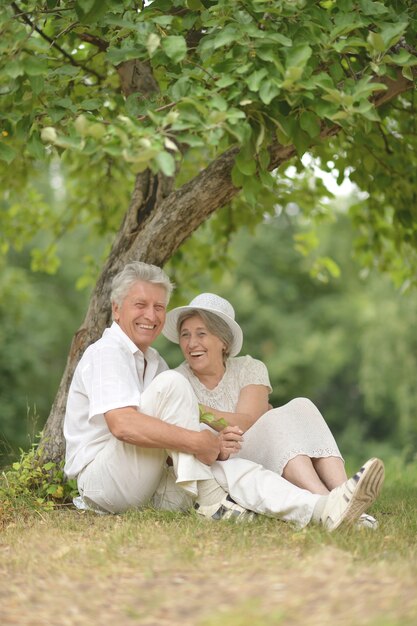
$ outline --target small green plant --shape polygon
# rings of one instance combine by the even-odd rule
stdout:
[[[42,462],[42,451],[36,443],[27,451],[21,450],[20,459],[12,464],[10,468],[3,471],[0,476],[0,523],[9,520],[18,510],[51,510],[57,506],[70,502],[77,493],[76,480],[66,480],[63,469],[63,462],[57,463],[52,461]]]
[[[228,426],[228,422],[223,418],[218,418],[212,413],[206,411],[203,405],[199,404],[199,419],[201,423],[204,423],[210,426],[215,430],[219,431]]]

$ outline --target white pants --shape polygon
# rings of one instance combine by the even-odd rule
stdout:
[[[167,481],[166,460],[168,455],[172,458],[175,477],[175,494],[177,506],[184,500],[189,501],[186,497],[187,493],[191,496],[191,501],[197,495],[197,481],[214,478],[210,468],[197,460],[193,455],[155,448],[143,448],[125,443],[111,436],[92,462],[83,469],[77,478],[79,492],[87,503],[105,511],[116,513],[133,507],[138,508],[149,503],[159,484]],[[167,371],[157,376],[147,388],[141,396],[141,411],[169,423],[192,430],[199,430],[199,412],[197,400],[188,381],[177,372]]]
[[[279,519],[291,523],[298,528],[304,528],[311,520],[314,508],[320,496],[298,487],[289,482],[273,471],[267,470],[260,465],[248,460],[236,458],[215,462],[211,467],[215,479],[225,491],[229,493],[233,500],[245,508],[260,514]],[[167,510],[186,510],[192,506],[192,499],[182,490],[178,488],[172,468],[166,468],[164,475],[152,499],[151,503],[155,508]]]
[[[289,482],[275,472],[266,469],[262,466],[249,460],[234,457],[226,461],[214,463],[211,467],[216,480],[231,496],[237,503],[248,509],[270,517],[275,517],[285,521],[293,523],[296,527],[301,528],[307,525],[311,520],[314,508],[320,496],[298,487]]]
[[[196,481],[214,478],[238,504],[250,510],[287,521],[303,527],[310,521],[314,507],[319,497],[288,482],[276,473],[248,460],[237,458],[215,463],[209,468],[190,455],[162,449],[144,448],[124,443],[112,436],[96,457],[78,476],[78,488],[84,500],[95,508],[114,513],[121,512],[129,508],[138,508],[149,504],[163,510],[185,510],[191,507],[197,493]],[[177,372],[170,371],[159,374],[142,395],[141,410],[164,421],[193,430],[199,430],[199,414],[197,400],[187,380]],[[173,461],[173,468],[166,467],[166,459],[169,454]]]

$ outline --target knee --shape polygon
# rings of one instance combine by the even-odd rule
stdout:
[[[178,372],[173,370],[169,370],[159,374],[151,384],[157,391],[166,393],[173,392],[177,394],[193,394],[192,387],[186,378]]]
[[[151,384],[166,388],[167,387],[177,387],[175,388],[191,386],[186,378],[180,373],[173,370],[167,370],[166,372],[162,372],[153,380]]]
[[[287,406],[292,408],[298,411],[305,411],[310,412],[314,411],[317,412],[318,410],[315,404],[309,399],[305,397],[297,397],[290,401]]]

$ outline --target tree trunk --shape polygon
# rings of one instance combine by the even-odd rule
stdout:
[[[185,240],[214,212],[229,202],[239,190],[232,185],[231,172],[238,149],[233,147],[219,157],[193,179],[177,190],[172,190],[174,181],[160,174],[154,175],[148,170],[137,176],[131,202],[106,263],[94,289],[84,322],[73,338],[64,373],[41,439],[42,456],[44,460],[60,461],[64,455],[65,445],[62,428],[68,391],[75,368],[82,354],[89,345],[100,337],[104,329],[111,322],[110,287],[113,276],[129,261],[138,260],[162,266],[176,251]],[[397,80],[387,79],[387,90],[376,95],[374,99],[375,106],[380,106],[414,85],[400,74]],[[274,143],[270,149],[270,170],[275,169],[295,155],[295,148]],[[320,139],[325,140],[339,132],[340,126],[323,127]]]

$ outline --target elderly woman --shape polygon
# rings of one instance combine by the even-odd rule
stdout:
[[[267,399],[271,389],[267,368],[262,362],[249,356],[236,356],[241,350],[243,339],[242,330],[235,320],[234,309],[228,301],[215,294],[203,293],[192,300],[189,305],[177,308],[168,313],[163,333],[169,340],[179,344],[186,361],[176,369],[189,380],[202,407],[202,418],[211,427],[222,432],[226,425],[239,428],[244,440],[227,433],[240,431],[236,429],[224,429],[224,458],[231,453],[235,453],[237,457],[255,462],[267,469],[277,473],[288,481],[314,494],[326,495],[347,480],[343,459],[335,440],[321,413],[311,401],[305,398],[297,398],[281,407],[271,409]],[[373,528],[377,527],[377,520],[365,514],[360,517],[361,525]]]

